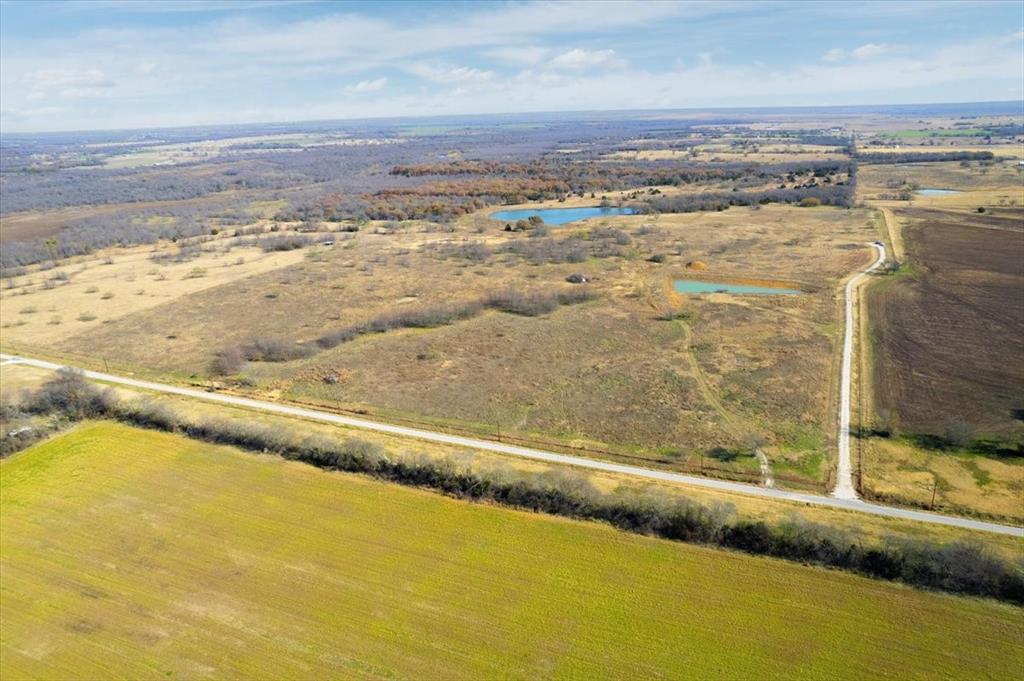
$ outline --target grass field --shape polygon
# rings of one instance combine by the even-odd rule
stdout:
[[[1016,162],[998,162],[991,165],[981,165],[975,161],[963,166],[957,161],[902,164],[863,164],[858,171],[858,196],[869,199],[899,191],[900,183],[925,188],[954,189],[963,193],[947,196],[931,197],[912,195],[912,205],[967,210],[973,210],[980,206],[990,207],[1009,204],[1012,200],[1018,205],[1024,203],[1020,190],[1023,172]]]
[[[5,344],[30,348],[53,346],[76,334],[199,292],[254,275],[293,265],[303,259],[302,251],[274,252],[267,253],[256,247],[238,247],[227,253],[207,252],[184,262],[155,262],[150,258],[155,254],[172,254],[177,248],[166,245],[161,250],[145,247],[111,249],[96,256],[77,258],[52,270],[30,274],[11,280],[14,285],[0,292],[1,339]],[[52,279],[59,274],[63,279]]]
[[[4,531],[0,537],[2,674],[5,679],[65,677],[200,678],[284,677],[423,678],[706,678],[710,676],[813,678],[1009,678],[1024,664],[1020,609],[990,602],[936,595],[833,572],[624,534],[605,527],[460,502],[440,496],[118,425],[94,422],[0,463]]]
[[[1024,521],[1024,457],[993,457],[961,448],[942,450],[924,447],[909,437],[895,439],[874,437],[866,442],[863,450],[864,462],[863,487],[868,497],[886,501],[932,508],[938,512],[979,514],[1020,524]]]
[[[563,279],[574,272],[586,273],[599,299],[532,318],[493,312],[438,329],[406,329],[361,338],[306,358],[277,363],[250,363],[245,371],[249,390],[269,398],[283,397],[373,414],[379,418],[490,435],[513,435],[553,446],[581,446],[688,470],[700,468],[699,456],[721,447],[731,451],[705,464],[759,480],[757,460],[740,446],[750,433],[764,433],[779,484],[823,485],[828,473],[833,424],[832,381],[837,327],[834,291],[842,277],[867,262],[874,231],[865,211],[767,206],[760,210],[737,208],[720,213],[621,217],[551,229],[551,239],[571,239],[612,254],[576,262],[532,262],[502,251],[509,243],[538,244],[537,239],[501,231],[502,225],[471,215],[450,234],[427,232],[405,223],[380,234],[375,227],[290,266],[242,277],[99,324],[55,330],[40,322],[32,350],[76,358],[104,358],[112,369],[180,379],[205,376],[215,353],[226,345],[244,343],[255,337],[278,337],[308,343],[327,331],[389,312],[464,301],[509,288],[527,292],[570,287]],[[715,294],[682,298],[670,293],[671,279],[696,274],[687,264],[703,262],[702,277],[782,282],[805,290],[801,296],[756,298]],[[479,258],[443,257],[429,247],[446,242],[487,247],[491,252]],[[28,336],[28,326],[9,329],[8,343]],[[594,237],[603,226],[622,230],[618,237]],[[660,319],[670,307],[680,314],[674,322]]]

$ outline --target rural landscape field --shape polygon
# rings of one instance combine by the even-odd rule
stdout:
[[[668,3],[403,3],[390,14],[358,3],[156,2],[141,4],[0,3],[0,459],[0,678],[38,679],[163,678],[446,678],[1007,679],[1024,669],[1024,96],[1024,42],[953,3],[781,3],[774,9]],[[796,23],[811,16],[821,30],[791,55]],[[1024,28],[1017,4],[995,2],[991,12]]]

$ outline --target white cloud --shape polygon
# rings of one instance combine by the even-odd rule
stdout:
[[[858,59],[869,59],[892,53],[899,49],[896,45],[884,44],[867,43],[852,50],[851,52],[852,56]]]
[[[483,70],[471,67],[461,66],[456,67],[446,66],[424,62],[416,62],[408,67],[408,71],[422,78],[438,83],[446,84],[457,83],[463,84],[468,83],[477,83],[489,81],[495,77],[495,72],[488,70]]]
[[[344,92],[348,94],[356,94],[379,91],[385,87],[388,81],[388,77],[381,77],[373,80],[364,80],[350,86],[344,87]]]
[[[506,63],[522,66],[533,66],[541,63],[553,51],[549,48],[537,46],[506,46],[488,50],[484,53],[485,55]]]
[[[23,75],[22,81],[28,85],[28,90],[24,96],[26,101],[38,101],[57,96],[67,99],[75,99],[99,96],[117,84],[100,69],[44,68],[28,72]]]
[[[25,79],[33,89],[42,90],[66,87],[85,88],[101,88],[112,87],[116,84],[102,71],[98,69],[79,70],[63,68],[54,68],[52,69],[40,69],[26,74]]]
[[[98,29],[47,39],[25,39],[5,34],[0,70],[0,98],[6,110],[3,129],[124,127],[321,118],[621,108],[852,103],[861,99],[882,102],[977,98],[994,99],[1010,85],[1023,81],[1020,36],[1012,24],[999,34],[974,40],[943,40],[943,47],[900,47],[885,41],[891,33],[870,33],[875,43],[830,50],[818,61],[794,48],[792,60],[781,61],[756,52],[719,44],[702,35],[707,27],[697,27],[691,36],[644,30],[690,16],[713,16],[717,26],[723,14],[748,12],[747,3],[602,3],[585,7],[575,3],[526,2],[478,5],[439,20],[408,22],[372,14],[341,13],[274,23],[252,13],[208,16],[203,22]],[[67,107],[41,121],[21,120],[15,126],[11,112],[38,111],[53,103]],[[584,40],[608,40],[608,49],[572,48]],[[834,2],[807,6],[809,12],[833,12]],[[96,97],[118,97],[118,106],[99,106]],[[181,109],[182,100],[204,108]],[[407,74],[418,80],[406,88]],[[802,3],[789,11],[804,13]]]
[[[550,67],[559,70],[580,70],[600,68],[622,68],[626,66],[626,61],[617,57],[615,51],[610,49],[600,50],[589,50],[578,48],[574,48],[555,57],[549,63]]]
[[[829,62],[838,62],[843,60],[846,56],[845,50],[838,48],[833,48],[829,50],[821,57],[822,61]]]

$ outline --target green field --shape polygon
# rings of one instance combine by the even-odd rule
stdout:
[[[112,423],[90,423],[0,463],[0,678],[647,678],[1011,678],[1024,666],[1024,628],[1020,608],[984,601],[933,594],[836,572],[625,534],[604,526],[467,503],[433,494]]]

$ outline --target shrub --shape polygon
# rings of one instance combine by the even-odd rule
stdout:
[[[241,348],[237,346],[229,346],[218,351],[211,363],[210,369],[212,374],[219,375],[231,375],[239,372],[245,367],[245,358]]]
[[[312,349],[298,344],[290,340],[277,337],[259,337],[250,340],[241,350],[241,354],[246,360],[255,361],[280,362],[292,360],[307,356],[312,353]]]
[[[267,252],[280,251],[288,251],[306,247],[314,243],[314,239],[305,235],[277,235],[279,236],[266,237],[262,238],[257,241],[258,246],[263,250]]]
[[[959,448],[963,448],[969,446],[973,441],[975,434],[973,426],[962,418],[957,417],[947,422],[944,428],[944,440],[951,446]]]
[[[822,204],[819,198],[813,197],[806,197],[801,199],[798,205],[801,207],[818,207]]]
[[[547,293],[525,293],[512,289],[492,293],[479,300],[391,312],[381,315],[361,324],[330,331],[317,339],[316,344],[321,348],[331,348],[365,334],[380,333],[400,328],[431,328],[446,325],[475,316],[485,309],[493,309],[526,316],[535,316],[549,312],[559,306],[583,302],[594,298],[595,294],[587,290],[571,289],[553,294]]]
[[[109,413],[116,403],[116,397],[111,389],[102,390],[86,380],[82,371],[65,367],[58,370],[57,375],[43,384],[35,394],[30,398],[28,406],[30,410],[40,413],[57,413],[75,420],[100,416]]]

